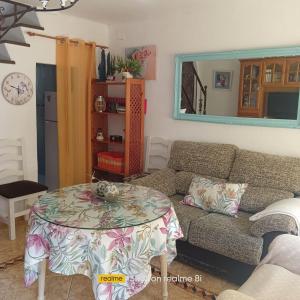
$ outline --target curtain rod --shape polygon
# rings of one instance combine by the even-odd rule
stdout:
[[[36,36],[50,39],[57,40],[64,40],[64,38],[57,37],[41,34],[33,32],[27,31],[27,34],[30,36]],[[97,48],[105,49],[109,49],[108,48],[107,46],[100,45],[96,45]],[[78,41],[70,39],[72,40],[69,40],[74,43],[75,43]],[[90,43],[86,42],[87,45],[92,45],[92,43]]]

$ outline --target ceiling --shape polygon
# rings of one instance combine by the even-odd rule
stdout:
[[[188,12],[193,10],[197,7],[201,6],[205,0],[79,0],[79,2],[72,8],[65,11],[66,14],[84,18],[107,24],[129,22],[154,18],[171,13],[180,12]]]

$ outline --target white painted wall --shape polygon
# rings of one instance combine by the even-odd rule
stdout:
[[[199,8],[189,6],[189,1],[186,0],[186,8],[175,14],[170,13],[162,17],[137,23],[114,24],[110,26],[111,45],[117,54],[123,54],[124,48],[130,46],[157,45],[157,80],[146,82],[146,96],[148,100],[148,110],[145,127],[146,135],[151,135],[179,139],[229,143],[235,144],[242,148],[278,154],[300,156],[300,129],[290,129],[214,124],[176,120],[172,119],[174,80],[174,55],[178,53],[185,53],[271,47],[287,46],[300,44],[299,32],[300,4],[298,0],[251,0],[246,1],[236,0],[218,1],[220,0],[199,1]]]
[[[207,115],[228,116],[237,116],[238,106],[239,89],[240,69],[240,61],[236,59],[234,60],[223,60],[201,61],[197,61],[198,74],[200,75],[200,79],[203,85],[207,85]],[[232,72],[231,85],[231,89],[218,89],[214,88],[214,71],[221,71]]]
[[[32,99],[26,104],[21,106],[15,106],[6,102],[0,92],[0,138],[10,138],[23,137],[25,144],[25,159],[28,179],[37,180],[37,153],[36,130],[36,104],[35,93]],[[42,63],[55,64],[56,57],[55,55],[56,49],[54,40],[45,39],[37,37],[26,37],[26,40],[31,44],[30,48],[11,46],[7,46],[12,59],[16,61],[16,65],[8,65],[0,64],[0,83],[7,74],[13,72],[22,72],[28,75],[31,79],[35,87],[36,63]],[[95,41],[99,44],[108,45],[109,41],[109,36],[108,27],[105,25],[78,18],[76,18],[58,13],[40,13],[39,16],[41,25],[45,27],[45,31],[40,33],[52,35],[58,35],[67,36],[75,38],[81,38],[88,41]]]

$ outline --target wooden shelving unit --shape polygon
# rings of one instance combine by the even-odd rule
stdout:
[[[125,144],[124,140],[123,142],[118,142],[107,140],[100,141],[94,140],[92,140],[92,143],[106,144],[117,145],[123,145]]]
[[[99,85],[107,86],[110,85],[126,85],[126,84],[128,81],[128,79],[124,81],[107,81],[105,82],[95,79],[93,82]]]
[[[100,168],[101,167],[95,166],[94,165],[94,169],[104,173],[109,173],[121,176],[125,176],[125,173],[123,172],[117,172],[111,171],[109,172],[105,170]]]
[[[125,177],[143,172],[144,152],[144,80],[140,79],[128,79],[125,81],[113,82],[101,82],[97,80],[92,80],[92,95],[91,104],[92,110],[91,123],[92,167],[96,172],[97,178],[104,178],[111,181],[114,174],[120,177]],[[98,158],[97,154],[100,152],[111,152],[122,152],[124,157],[124,170],[117,172],[104,170],[98,166]],[[96,112],[94,109],[94,102],[97,96],[102,96],[105,98],[107,110],[110,103],[120,104],[126,107],[126,112],[112,112],[108,111],[102,112]],[[112,131],[114,134],[123,136],[123,142],[114,142],[109,140]],[[105,139],[102,141],[96,141],[97,130],[101,127]],[[117,88],[120,95],[116,97],[109,95]],[[119,126],[115,126],[117,122]]]
[[[125,113],[111,112],[93,112],[93,114],[100,115],[117,115],[124,116]]]

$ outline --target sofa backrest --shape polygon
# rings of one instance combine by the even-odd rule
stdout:
[[[238,150],[237,153],[230,176],[229,181],[234,182],[246,182],[253,186],[277,189],[288,191],[294,193],[300,190],[300,158],[289,157],[262,153],[245,150]]]
[[[211,176],[224,179],[229,177],[238,148],[234,145],[224,144],[208,143],[184,141],[175,141],[172,146],[168,167],[178,171],[192,172],[198,174]]]

